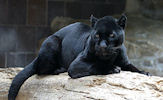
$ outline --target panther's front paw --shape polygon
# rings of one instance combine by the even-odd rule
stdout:
[[[114,73],[120,73],[121,69],[120,67],[116,67],[114,70]]]
[[[117,67],[109,71],[109,74],[118,73],[120,73],[121,69],[122,68]]]
[[[141,71],[139,73],[149,76],[152,76],[149,72]]]

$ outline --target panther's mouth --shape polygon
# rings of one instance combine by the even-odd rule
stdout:
[[[109,54],[105,52],[101,54],[103,55],[101,56],[109,56]]]
[[[117,51],[119,47],[120,49],[120,46],[117,47],[114,47],[109,49],[103,50],[105,49],[98,49],[95,54],[95,55],[99,57],[99,58],[104,60],[109,59],[115,56],[115,53],[116,55],[118,51]]]
[[[109,59],[113,57],[114,57],[115,54],[117,54],[119,48],[121,48],[121,45],[113,47],[114,46],[109,46],[105,48],[103,48],[98,45],[95,46],[95,52],[96,50],[95,54],[98,58],[103,59]]]
[[[111,58],[112,56],[113,55],[105,54],[101,54],[103,55],[99,55],[98,58],[102,60],[107,60]]]
[[[97,51],[95,54],[96,56],[103,57],[107,58],[114,55],[116,52],[117,51],[111,51],[113,50],[109,51]]]

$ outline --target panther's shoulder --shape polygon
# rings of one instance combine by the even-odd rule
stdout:
[[[52,35],[54,35],[60,37],[62,40],[63,38],[68,36],[69,37],[73,37],[78,35],[79,36],[84,33],[90,33],[88,32],[92,30],[92,28],[90,26],[84,23],[80,22],[77,22],[70,24],[64,27]]]

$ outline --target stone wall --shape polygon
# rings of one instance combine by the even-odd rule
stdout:
[[[24,66],[26,65],[33,60],[36,54],[36,50],[39,39],[48,36],[50,33],[50,29],[48,25],[46,13],[47,13],[47,7],[46,9],[47,1],[45,0],[0,0],[0,67],[11,67],[16,66],[14,67],[20,66]]]
[[[26,65],[33,60],[37,53],[38,48],[39,40],[48,36],[51,34],[50,28],[50,24],[54,17],[59,16],[76,18],[77,19],[85,19],[89,18],[90,15],[93,14],[98,17],[101,17],[107,15],[120,14],[124,11],[126,0],[0,0],[0,67],[14,67],[21,66],[21,67]]]

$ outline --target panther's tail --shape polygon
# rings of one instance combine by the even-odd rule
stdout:
[[[34,60],[34,61],[25,67],[22,71],[17,74],[13,80],[9,90],[8,99],[9,100],[15,100],[16,97],[18,93],[20,88],[25,81],[30,77],[36,73],[36,69],[35,64],[37,59]]]

